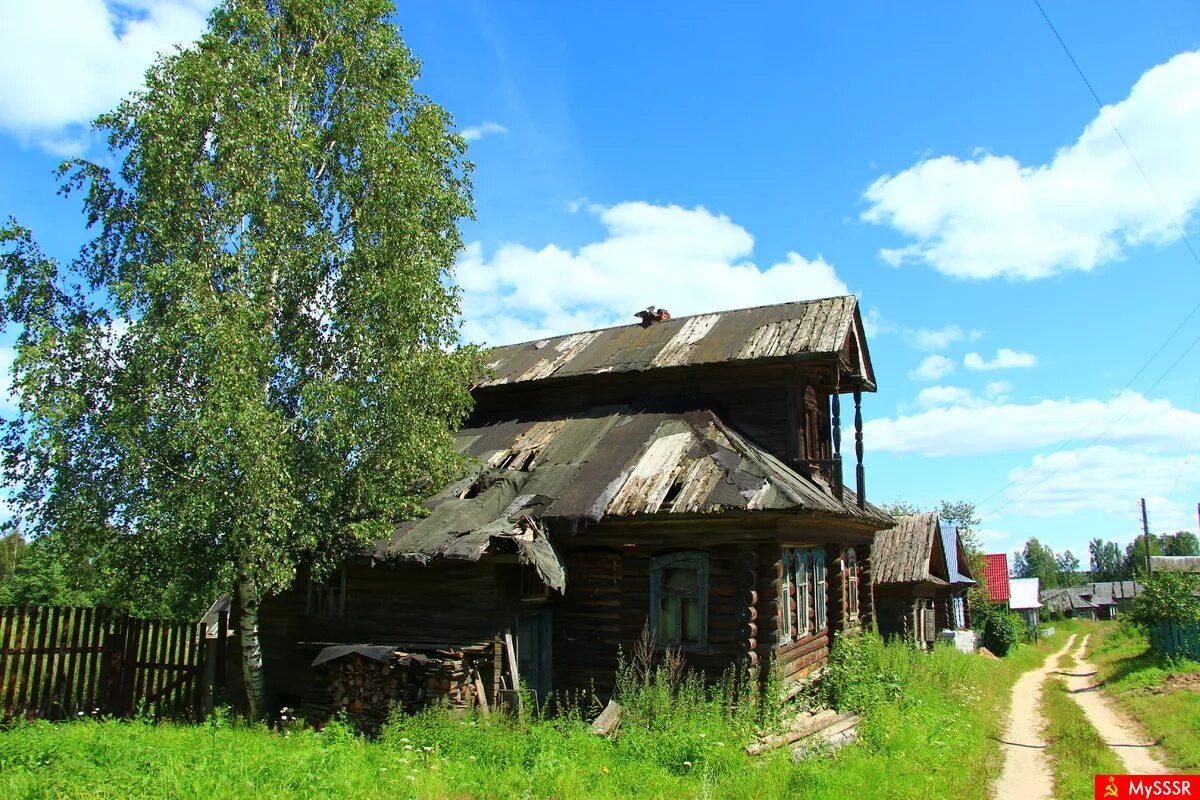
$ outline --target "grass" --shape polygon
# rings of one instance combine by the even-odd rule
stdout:
[[[849,693],[864,712],[859,741],[831,755],[793,763],[786,749],[751,758],[741,749],[753,736],[754,715],[731,709],[728,698],[685,684],[674,702],[664,703],[663,686],[650,683],[644,695],[631,702],[619,736],[610,740],[594,736],[578,716],[521,723],[497,717],[460,719],[441,711],[394,718],[377,739],[365,740],[336,722],[319,731],[296,728],[279,732],[218,718],[197,726],[114,720],[20,724],[0,734],[0,796],[7,798],[313,797],[318,796],[458,799],[523,797],[588,798],[817,798],[987,798],[1002,761],[999,744],[1010,687],[1017,676],[1059,647],[1066,631],[1036,646],[1019,646],[1004,660],[991,660],[941,647],[927,654],[873,640],[854,664],[855,680],[882,689]]]
[[[1041,708],[1046,721],[1043,736],[1047,743],[1046,753],[1052,761],[1055,795],[1060,800],[1090,800],[1094,795],[1093,776],[1097,774],[1119,774],[1124,772],[1123,765],[1093,727],[1080,707],[1071,697],[1066,683],[1060,678],[1050,678],[1044,687]]]
[[[1132,625],[1096,624],[1092,629],[1093,635],[1089,658],[1096,666],[1105,692],[1115,699],[1123,710],[1143,727],[1167,754],[1170,767],[1185,772],[1200,772],[1200,691],[1170,688],[1171,676],[1200,672],[1200,662],[1170,658],[1150,649],[1147,632]]]

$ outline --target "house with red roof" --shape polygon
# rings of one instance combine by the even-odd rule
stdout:
[[[1005,553],[984,555],[985,570],[983,576],[983,583],[987,589],[990,600],[993,604],[1004,604],[1007,608],[1010,598],[1010,589],[1007,557]]]

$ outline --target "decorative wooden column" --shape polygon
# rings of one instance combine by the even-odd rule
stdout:
[[[865,508],[865,473],[863,463],[863,438],[862,433],[863,423],[861,407],[861,391],[857,390],[853,393],[855,408],[855,446],[857,463],[856,464],[856,487],[857,501],[860,508]]]
[[[832,479],[834,486],[834,493],[838,500],[842,500],[844,483],[842,474],[841,453],[840,401],[839,387],[835,381],[835,385],[831,400],[832,431],[833,449]]]

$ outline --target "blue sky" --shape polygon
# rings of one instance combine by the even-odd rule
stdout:
[[[1102,115],[1033,3],[934,4],[498,3],[400,2],[404,39],[426,65],[419,88],[449,109],[471,141],[478,219],[464,228],[469,245],[460,262],[466,336],[496,344],[627,321],[634,310],[654,303],[678,315],[854,291],[867,314],[880,391],[865,401],[869,497],[929,506],[941,498],[973,500],[987,516],[982,527],[988,549],[1011,552],[1031,536],[1083,557],[1091,536],[1128,541],[1138,532],[1138,497],[1149,497],[1152,530],[1196,529],[1200,478],[1200,312],[1192,316],[1156,357],[1150,358],[1200,301],[1200,266],[1179,240],[1172,219],[1200,246],[1200,6],[1189,2],[1045,2],[1046,9],[1108,110]],[[54,255],[68,258],[85,235],[77,203],[56,197],[52,168],[65,153],[102,154],[82,124],[136,86],[154,51],[193,39],[202,28],[207,0],[69,0],[40,4],[0,0],[0,213],[16,215]],[[1114,133],[1114,121],[1151,180],[1152,190]]]

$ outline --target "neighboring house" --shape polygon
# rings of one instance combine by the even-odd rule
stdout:
[[[990,602],[995,605],[1000,605],[1007,608],[1010,597],[1010,588],[1007,555],[1002,553],[999,554],[987,554],[983,556],[985,570],[983,578],[984,585],[987,590]]]
[[[1039,611],[1043,605],[1039,599],[1039,578],[1015,578],[1009,580],[1010,593],[1009,604],[1010,610],[1020,615],[1031,629],[1036,629],[1039,623]]]
[[[640,312],[644,322],[497,348],[491,354],[493,376],[474,389],[475,410],[456,440],[479,468],[431,495],[427,518],[398,525],[393,536],[319,586],[301,577],[293,589],[264,603],[261,614],[269,698],[285,704],[321,695],[320,676],[309,664],[350,651],[378,655],[363,645],[403,648],[406,654],[435,650],[465,676],[465,686],[494,703],[511,679],[511,663],[532,692],[611,692],[619,649],[629,655],[647,627],[656,650],[680,650],[688,665],[715,677],[728,667],[777,665],[784,680],[795,681],[824,665],[836,631],[853,630],[873,618],[871,542],[894,521],[863,498],[861,395],[877,389],[856,298],[840,297],[672,319],[663,312]],[[843,478],[843,403],[851,420],[849,482]]]
[[[967,587],[973,584],[967,558],[955,527],[941,524],[936,513],[922,513],[898,517],[896,528],[876,534],[871,553],[879,632],[886,637],[899,636],[924,646],[931,646],[940,630],[966,628],[967,614],[964,598]]]
[[[1117,581],[1113,582],[1098,582],[1076,587],[1062,587],[1041,592],[1041,598],[1046,612],[1067,617],[1101,620],[1109,620],[1117,618],[1118,614],[1127,612],[1134,597],[1142,593],[1143,588],[1141,584],[1133,581]]]
[[[1128,612],[1133,599],[1142,592],[1142,585],[1134,581],[1116,581],[1112,582],[1096,582],[1089,584],[1092,593],[1087,599],[1097,607],[1096,619],[1116,619],[1118,615]]]

